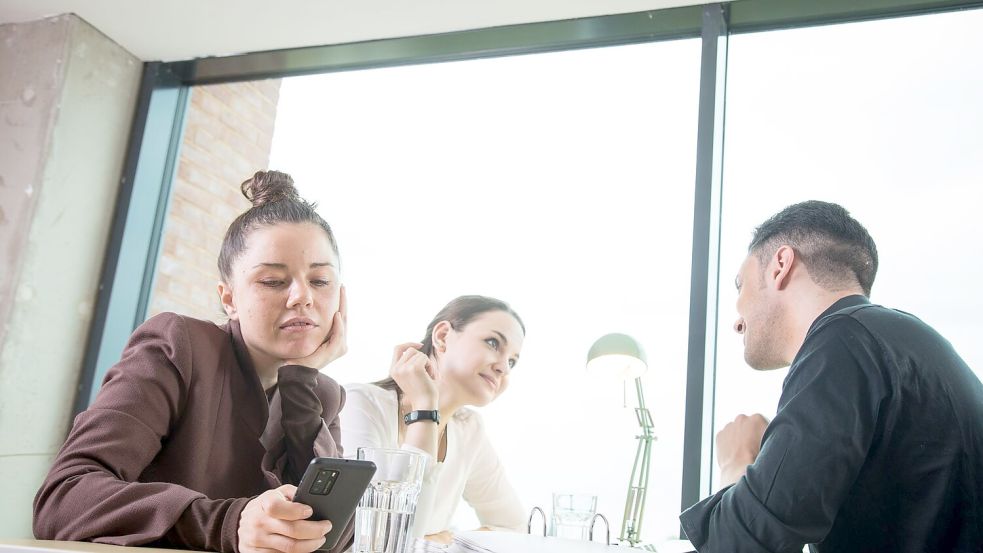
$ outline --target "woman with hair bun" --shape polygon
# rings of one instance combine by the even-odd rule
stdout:
[[[376,383],[346,385],[349,402],[342,414],[344,447],[348,450],[363,447],[401,448],[425,454],[429,460],[415,516],[414,534],[436,541],[450,542],[449,528],[455,510],[462,498],[472,507],[484,529],[525,530],[526,513],[485,431],[483,422],[478,413],[466,406],[483,406],[492,402],[506,390],[511,372],[518,361],[525,335],[525,327],[518,315],[507,303],[490,297],[470,295],[451,300],[431,321],[420,343],[408,343],[396,346],[389,378]]]
[[[307,521],[311,508],[290,500],[307,465],[314,456],[341,456],[339,413],[345,401],[344,389],[318,370],[346,352],[346,311],[337,244],[330,227],[298,193],[289,174],[260,171],[240,186],[252,206],[229,226],[218,259],[218,294],[229,321],[221,325],[171,313],[156,315],[135,330],[118,363],[109,370],[94,404],[78,416],[34,501],[34,534],[41,539],[90,541],[120,545],[155,545],[229,552],[276,551],[303,553],[320,548],[331,525],[349,521]],[[350,526],[334,551],[342,551],[350,542]]]

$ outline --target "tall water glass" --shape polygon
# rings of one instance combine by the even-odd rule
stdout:
[[[589,528],[591,520],[596,513],[597,501],[597,495],[566,493],[554,493],[553,498],[552,535],[563,538],[579,540],[588,540]]]
[[[377,448],[358,448],[357,459],[373,461],[377,468],[356,509],[354,535],[353,553],[404,553],[412,541],[411,532],[416,507],[426,465],[426,456],[405,450]]]

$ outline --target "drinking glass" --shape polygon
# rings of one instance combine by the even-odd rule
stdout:
[[[597,495],[572,493],[553,493],[552,535],[562,538],[581,540],[588,540],[590,521],[596,513]]]
[[[355,519],[353,553],[404,553],[412,542],[411,532],[418,498],[426,465],[426,457],[418,453],[396,449],[372,448],[358,448],[357,459],[373,461],[377,467],[376,472],[365,491],[356,510]]]

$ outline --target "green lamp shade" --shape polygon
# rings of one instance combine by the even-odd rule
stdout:
[[[618,333],[611,333],[596,340],[589,350],[587,358],[587,371],[596,374],[609,375],[616,378],[633,379],[643,374],[647,369],[646,356],[640,344],[630,336]]]

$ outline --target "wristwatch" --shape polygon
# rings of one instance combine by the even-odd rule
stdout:
[[[439,424],[439,410],[415,410],[404,415],[403,420],[406,425],[421,421],[432,421],[435,423]]]

